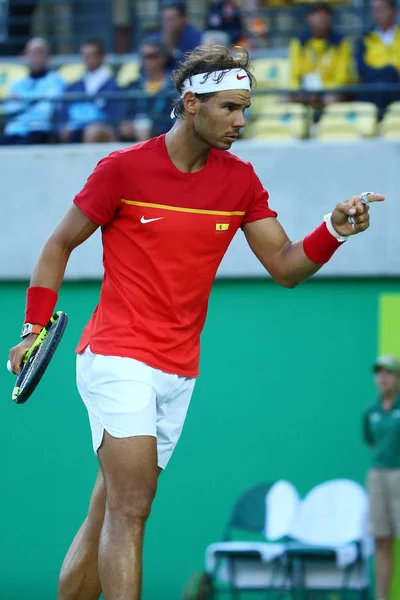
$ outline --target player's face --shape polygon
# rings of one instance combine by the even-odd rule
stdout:
[[[245,126],[246,122],[244,112],[250,105],[250,92],[246,90],[235,90],[219,92],[204,102],[199,101],[198,110],[195,115],[193,123],[196,134],[203,141],[207,143],[210,147],[222,150],[228,150],[237,138],[241,129]]]

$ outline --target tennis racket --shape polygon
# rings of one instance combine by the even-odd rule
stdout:
[[[31,395],[40,381],[44,374],[54,353],[58,346],[64,333],[68,320],[67,314],[61,311],[57,311],[53,316],[41,332],[31,347],[25,355],[23,361],[23,366],[17,378],[15,386],[12,393],[12,400],[18,404],[25,403]]]

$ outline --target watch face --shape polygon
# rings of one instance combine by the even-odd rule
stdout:
[[[23,325],[21,336],[24,337],[25,337],[31,333],[32,329],[32,325],[28,323],[27,323]]]

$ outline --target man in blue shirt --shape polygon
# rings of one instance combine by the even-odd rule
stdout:
[[[62,95],[64,88],[64,83],[58,74],[48,70],[49,46],[46,40],[42,38],[33,38],[27,43],[25,57],[29,70],[29,75],[12,83],[6,97],[6,101],[3,106],[3,114],[7,117],[3,135],[0,138],[0,144],[38,144],[50,141],[53,127],[54,99]]]
[[[77,93],[86,94],[88,98],[70,102],[63,102],[59,108],[57,121],[59,129],[59,137],[61,142],[73,143],[88,142],[110,142],[116,140],[115,129],[123,114],[123,101],[101,98],[101,93],[116,92],[121,91],[114,77],[104,64],[105,58],[104,46],[100,40],[92,39],[84,42],[81,47],[81,56],[86,67],[86,71],[82,79],[68,86],[66,93]]]
[[[196,47],[201,44],[201,31],[192,25],[187,21],[186,8],[184,3],[177,0],[165,0],[162,4],[162,29],[157,35],[164,43],[177,63],[182,59],[185,53],[191,51]]]
[[[127,89],[146,93],[126,102],[126,112],[119,128],[121,139],[125,141],[143,141],[167,132],[171,126],[171,120],[170,116],[173,99],[177,98],[168,67],[169,61],[169,53],[164,44],[154,37],[147,37],[142,42],[140,47],[141,69],[141,75],[138,81],[133,82]]]

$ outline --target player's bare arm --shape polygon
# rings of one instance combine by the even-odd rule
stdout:
[[[52,289],[58,291],[61,285],[63,279],[66,266],[71,253],[74,249],[88,239],[97,229],[99,226],[90,219],[75,205],[71,205],[68,210],[57,225],[45,243],[40,253],[32,275],[30,286],[40,286]]]
[[[91,220],[75,205],[71,206],[46,241],[40,253],[34,269],[30,284],[31,287],[37,286],[58,292],[63,279],[67,263],[72,251],[90,237],[99,226]],[[23,357],[38,335],[32,334],[23,339],[19,344],[11,349],[9,353],[12,372],[18,375]]]
[[[321,268],[324,263],[318,263],[310,259],[305,250],[304,241],[292,242],[276,218],[266,218],[245,225],[244,232],[251,249],[266,269],[279,284],[285,287],[292,288],[309,278]],[[379,202],[385,200],[383,195],[368,193],[368,203],[364,203],[359,196],[354,196],[336,206],[330,217],[331,225],[339,238],[357,234],[366,230],[370,226],[369,208],[368,204],[372,202]]]

